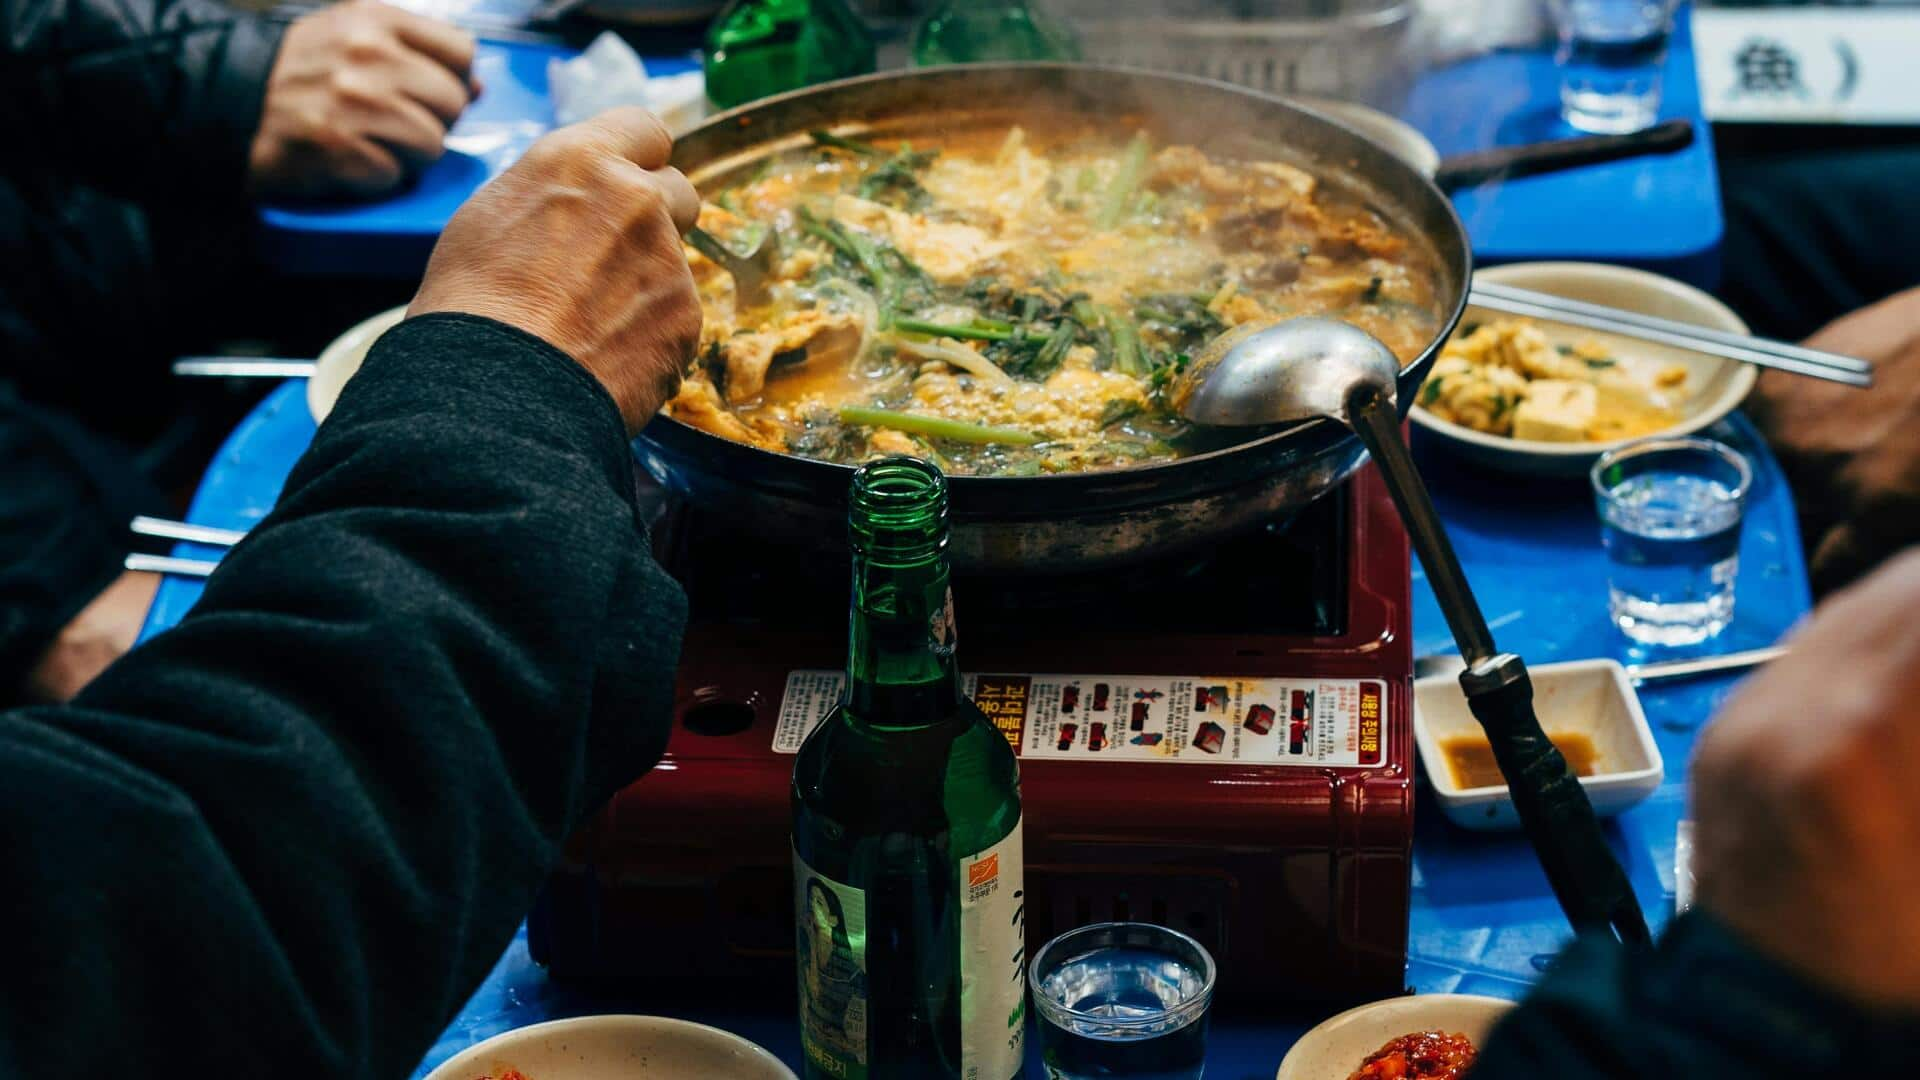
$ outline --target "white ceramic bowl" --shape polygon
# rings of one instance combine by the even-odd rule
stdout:
[[[508,1067],[520,1071],[529,1080],[796,1080],[794,1073],[767,1051],[741,1037],[707,1026],[664,1017],[625,1015],[596,1015],[545,1022],[505,1032],[463,1051],[431,1072],[426,1080],[476,1080],[497,1076]]]
[[[1733,333],[1747,334],[1747,326],[1721,302],[1692,286],[1646,271],[1595,263],[1541,262],[1513,264],[1477,271],[1475,279],[1524,288]],[[1693,434],[1720,420],[1740,404],[1755,382],[1757,371],[1752,365],[1673,347],[1535,320],[1557,344],[1592,338],[1614,349],[1618,354],[1685,366],[1688,375],[1680,390],[1681,422],[1646,437]],[[1567,443],[1515,439],[1484,433],[1442,419],[1416,403],[1410,413],[1412,421],[1470,460],[1501,470],[1546,475],[1583,475],[1600,455],[1631,440]],[[1505,316],[1469,306],[1462,325]]]
[[[1664,763],[1635,690],[1622,665],[1608,658],[1541,665],[1530,669],[1537,714],[1549,738],[1573,732],[1590,737],[1596,752],[1596,774],[1579,779],[1598,815],[1614,815],[1640,802],[1658,788],[1664,777]],[[1458,825],[1472,830],[1517,829],[1518,821],[1507,785],[1459,788],[1440,746],[1447,739],[1464,735],[1482,736],[1482,729],[1472,715],[1456,676],[1436,675],[1416,680],[1414,727],[1418,751],[1443,812]]]
[[[315,374],[308,379],[307,399],[311,415],[316,423],[323,421],[333,406],[346,382],[359,368],[372,344],[383,334],[404,319],[406,307],[399,306],[370,317],[355,325],[328,344],[317,359]]]
[[[1279,1067],[1276,1080],[1346,1080],[1363,1060],[1389,1041],[1403,1035],[1431,1029],[1464,1035],[1480,1047],[1500,1018],[1514,1006],[1511,1001],[1483,996],[1451,994],[1428,994],[1392,998],[1360,1006],[1334,1016],[1307,1032],[1290,1050]]]

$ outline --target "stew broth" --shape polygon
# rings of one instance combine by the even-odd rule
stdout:
[[[1134,133],[1064,124],[974,131],[939,144],[867,143],[816,132],[813,145],[770,157],[758,170],[705,193],[700,224],[738,251],[767,239],[776,246],[770,301],[750,308],[739,303],[730,277],[707,258],[688,251],[706,320],[699,355],[667,413],[691,426],[766,449],[849,464],[887,453],[912,453],[961,474],[1032,475],[1161,461],[1223,444],[1221,434],[1195,431],[1170,411],[1164,390],[1197,349],[1228,327],[1307,314],[1339,317],[1375,334],[1406,363],[1426,348],[1439,328],[1438,261],[1428,246],[1345,190],[1285,162],[1224,159]]]

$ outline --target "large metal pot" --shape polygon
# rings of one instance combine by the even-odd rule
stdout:
[[[1013,64],[928,69],[858,78],[783,95],[717,116],[678,140],[674,160],[697,185],[710,188],[807,139],[810,129],[858,123],[876,138],[930,138],[977,126],[998,126],[1062,112],[1125,124],[1233,157],[1291,161],[1362,196],[1386,217],[1430,245],[1439,269],[1435,290],[1444,308],[1436,338],[1399,375],[1402,411],[1464,306],[1471,265],[1468,244],[1452,206],[1433,184],[1386,150],[1330,119],[1260,93],[1195,78],[1089,65]],[[1332,422],[1316,421],[1276,431],[1237,446],[1164,463],[1087,473],[1022,477],[953,477],[951,486],[952,558],[963,569],[996,573],[1041,573],[1098,569],[1206,543],[1300,508],[1347,476],[1365,456],[1357,439]],[[650,422],[635,447],[642,464],[667,487],[769,539],[814,546],[841,544],[850,467],[755,449],[662,417]]]

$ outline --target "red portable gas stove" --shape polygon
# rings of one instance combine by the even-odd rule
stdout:
[[[956,580],[953,588],[969,689],[1022,755],[1029,943],[1086,922],[1136,919],[1190,932],[1220,961],[1222,994],[1292,1000],[1376,997],[1403,988],[1413,805],[1407,541],[1372,467],[1289,522],[1171,562],[1069,580]],[[770,554],[737,527],[676,506],[655,526],[658,554],[687,587],[692,611],[679,677],[675,727],[664,759],[569,842],[566,860],[529,923],[534,957],[564,975],[649,975],[790,982],[793,944],[788,789],[794,749],[837,697],[844,658],[848,572],[843,557]]]

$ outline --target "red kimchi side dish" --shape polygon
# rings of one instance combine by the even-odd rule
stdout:
[[[1465,1035],[1435,1031],[1425,1031],[1401,1036],[1392,1040],[1368,1057],[1348,1080],[1459,1080],[1474,1063],[1477,1050]]]

